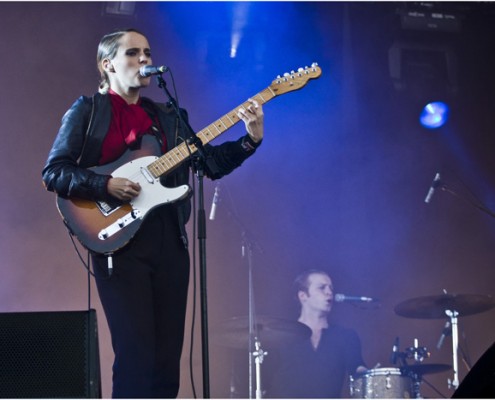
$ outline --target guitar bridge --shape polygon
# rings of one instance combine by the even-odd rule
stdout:
[[[98,238],[101,240],[105,240],[109,238],[128,226],[139,218],[142,218],[141,212],[138,210],[134,210],[121,218],[120,218],[110,225],[103,229],[98,233]]]

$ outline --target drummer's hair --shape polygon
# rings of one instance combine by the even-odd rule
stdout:
[[[297,301],[299,301],[298,297],[298,293],[301,291],[308,293],[309,285],[309,276],[313,274],[319,274],[329,276],[328,272],[322,270],[314,269],[310,269],[305,271],[298,275],[294,281],[293,285],[294,289],[294,294]]]

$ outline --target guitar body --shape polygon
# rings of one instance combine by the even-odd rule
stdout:
[[[172,189],[161,185],[160,178],[150,174],[147,167],[159,157],[144,154],[156,153],[153,136],[145,135],[143,139],[141,149],[127,152],[115,162],[99,167],[91,168],[95,172],[101,174],[112,175],[112,177],[124,177],[141,185],[141,193],[129,203],[124,204],[118,203],[113,204],[75,198],[57,197],[57,207],[69,229],[85,247],[93,252],[104,254],[113,252],[125,246],[137,232],[146,216],[153,208],[179,200],[187,197],[191,189],[187,184]]]

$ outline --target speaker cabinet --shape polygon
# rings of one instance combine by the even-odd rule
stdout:
[[[101,386],[99,356],[96,310],[85,311],[0,313],[0,398],[101,398]]]

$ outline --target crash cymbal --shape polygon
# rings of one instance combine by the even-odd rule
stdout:
[[[300,322],[265,316],[257,316],[254,329],[263,349],[277,347],[289,343],[298,338],[308,338],[312,335],[310,328]],[[249,319],[246,315],[239,317],[234,317],[220,323],[214,328],[212,337],[214,343],[227,347],[241,349],[247,349],[249,342]]]
[[[438,373],[447,371],[451,369],[451,365],[445,364],[418,364],[416,365],[407,365],[401,368],[402,371],[406,373],[411,372],[417,375],[421,375]]]
[[[495,305],[494,299],[488,295],[460,294],[443,294],[436,296],[426,296],[410,299],[398,304],[395,308],[395,313],[403,317],[433,319],[442,318],[447,318],[445,310],[457,311],[459,316],[465,316],[480,313],[492,309]]]

